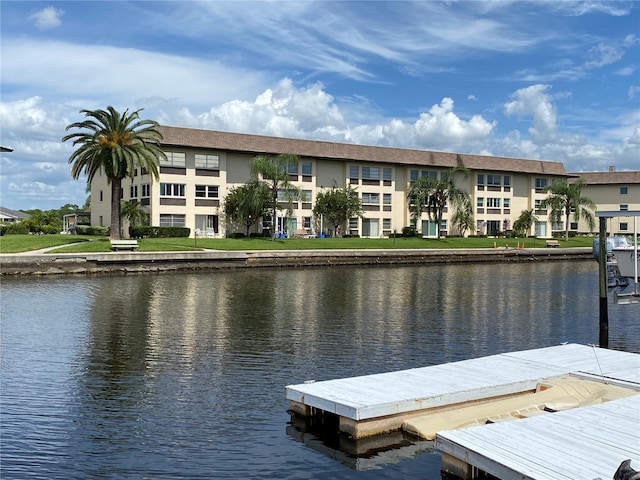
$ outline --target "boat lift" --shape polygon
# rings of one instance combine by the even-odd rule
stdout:
[[[635,261],[633,283],[633,291],[629,293],[622,293],[614,292],[614,302],[620,304],[640,303],[640,295],[638,279],[638,241],[637,220],[640,215],[640,210],[635,210],[631,211],[606,211],[596,212],[596,215],[599,219],[599,257],[602,261],[599,261],[599,346],[603,348],[608,348],[608,277],[607,264],[606,221],[608,218],[621,217],[632,217],[634,222],[634,255]]]

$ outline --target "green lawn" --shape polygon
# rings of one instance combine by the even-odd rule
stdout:
[[[139,251],[185,251],[207,249],[234,251],[241,250],[293,250],[316,249],[393,249],[442,248],[446,249],[459,248],[490,248],[494,246],[516,248],[518,244],[523,243],[523,239],[464,238],[422,239],[423,238],[385,238],[379,239],[357,238],[291,239],[246,238],[240,239],[167,238],[139,240]],[[90,237],[71,235],[5,235],[0,238],[0,253],[16,253],[61,245],[51,252],[59,253],[110,252],[110,243],[106,237]],[[559,238],[560,247],[588,247],[592,245],[593,237],[575,237],[566,242]],[[529,238],[524,240],[525,248],[545,247],[545,240]]]

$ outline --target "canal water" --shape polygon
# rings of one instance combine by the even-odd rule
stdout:
[[[0,477],[4,479],[160,479],[233,478],[327,479],[439,478],[440,454],[409,444],[401,456],[388,452],[369,453],[365,462],[335,450],[292,427],[285,395],[285,385],[423,366],[522,349],[538,348],[568,342],[586,344],[598,342],[598,275],[595,261],[402,267],[346,267],[299,269],[256,269],[220,272],[122,276],[34,278],[3,278],[1,286]],[[640,353],[640,305],[609,305],[610,347]]]

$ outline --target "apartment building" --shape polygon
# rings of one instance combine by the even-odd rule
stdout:
[[[258,155],[297,154],[301,161],[289,168],[290,181],[302,190],[303,196],[288,213],[284,210],[278,215],[276,229],[291,232],[302,228],[314,233],[330,233],[330,227],[313,216],[312,209],[318,193],[335,185],[339,187],[350,185],[356,189],[363,203],[364,217],[351,219],[343,232],[364,237],[386,236],[412,224],[426,237],[436,237],[437,227],[425,214],[416,222],[411,218],[407,194],[410,183],[422,175],[437,177],[452,167],[465,167],[471,174],[457,176],[456,185],[470,194],[474,207],[475,231],[470,233],[494,235],[510,229],[523,210],[535,209],[538,221],[529,233],[543,237],[552,236],[547,213],[539,208],[546,195],[544,188],[557,178],[569,178],[562,163],[557,162],[450,153],[264,136],[168,126],[161,126],[162,146],[168,158],[160,163],[160,180],[155,182],[145,171],[135,172],[133,180],[123,180],[123,200],[135,200],[148,208],[152,225],[188,227],[193,235],[223,237],[231,232],[244,230],[227,222],[224,217],[223,201],[230,189],[244,184],[249,180],[252,159]],[[104,176],[97,175],[92,183],[92,225],[110,225],[110,189]],[[451,211],[446,210],[440,231],[453,234],[450,223]]]
[[[628,235],[634,233],[634,218],[623,216],[625,211],[640,211],[640,171],[615,171],[615,167],[610,167],[609,172],[587,172],[571,174],[576,179],[583,179],[587,184],[582,190],[583,196],[590,198],[597,206],[597,211],[619,211],[621,216],[608,219],[607,230],[610,234],[619,235]],[[588,231],[586,223],[581,219],[578,223],[572,222],[569,229],[581,232]],[[640,230],[640,224],[636,227]]]

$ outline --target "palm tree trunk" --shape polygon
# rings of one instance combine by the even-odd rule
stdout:
[[[122,238],[121,233],[121,198],[122,196],[121,179],[117,178],[111,180],[111,211],[110,234],[110,239],[118,240]]]
[[[570,212],[567,212],[566,214],[565,233],[565,240],[568,241],[569,237],[569,226]]]

